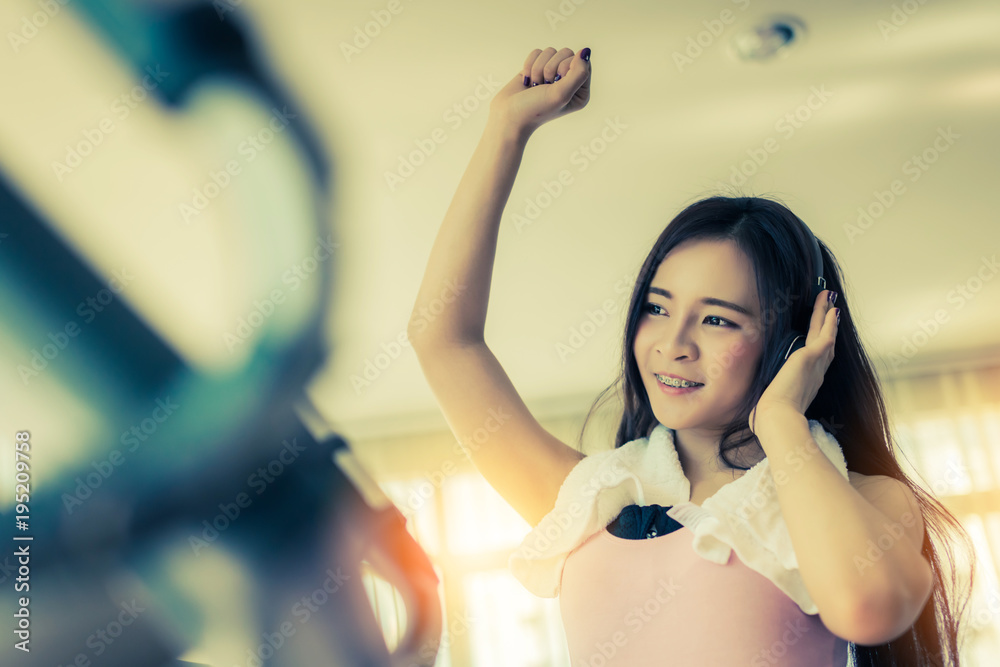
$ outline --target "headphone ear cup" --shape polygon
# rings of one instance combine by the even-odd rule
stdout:
[[[806,334],[804,330],[794,329],[782,339],[781,345],[779,348],[781,356],[779,367],[784,364],[788,357],[797,350],[805,347],[806,341]],[[813,306],[820,293],[824,290],[818,285],[814,285],[809,291],[809,312],[812,312]],[[798,324],[804,324],[803,321]]]
[[[781,366],[793,352],[804,347],[806,342],[806,335],[798,331],[793,331],[784,337],[779,348],[781,356]]]

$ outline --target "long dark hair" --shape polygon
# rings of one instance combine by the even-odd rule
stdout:
[[[759,444],[747,428],[749,414],[779,369],[784,352],[780,341],[793,329],[806,330],[813,307],[808,290],[815,278],[809,274],[811,244],[800,219],[783,204],[759,196],[717,196],[701,199],[683,209],[661,233],[641,267],[629,303],[622,352],[621,375],[595,399],[581,429],[580,440],[597,406],[615,395],[624,403],[614,447],[649,435],[658,422],[653,413],[634,356],[634,340],[654,274],[664,258],[675,246],[690,240],[732,240],[749,259],[756,273],[756,286],[763,314],[763,355],[739,413],[725,428],[719,442],[719,457],[732,469],[749,470],[729,459],[729,451]],[[949,564],[955,563],[949,543],[961,541],[969,553],[974,553],[971,540],[959,522],[934,498],[906,476],[893,455],[892,437],[879,381],[852,321],[849,295],[845,292],[840,267],[827,246],[820,241],[826,287],[839,293],[840,322],[832,361],[817,395],[804,416],[817,420],[836,438],[842,449],[849,470],[865,475],[885,475],[902,481],[913,491],[924,519],[925,532],[922,550],[934,573],[934,591],[913,627],[894,641],[876,646],[850,645],[854,664],[859,667],[890,666],[921,667],[952,665],[959,667],[958,641],[959,621],[971,594],[972,578],[957,616],[952,602],[958,587],[953,568],[947,580],[937,549],[947,552]],[[974,579],[975,558],[968,558]],[[951,591],[945,591],[945,581],[950,582]],[[936,550],[932,537],[940,542]]]

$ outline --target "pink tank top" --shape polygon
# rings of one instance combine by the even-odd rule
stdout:
[[[692,548],[693,532],[683,526],[663,536],[634,540],[617,537],[604,529],[591,536],[568,555],[562,572],[560,606],[572,667],[743,667],[845,667],[848,663],[848,643],[827,630],[818,615],[808,615],[766,577],[743,564],[734,549],[726,565],[718,565],[699,556]]]

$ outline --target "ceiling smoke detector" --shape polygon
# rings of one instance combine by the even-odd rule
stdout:
[[[806,34],[804,22],[796,17],[787,14],[765,18],[756,25],[738,33],[731,39],[730,45],[735,57],[742,61],[753,62],[762,62],[785,56],[793,46],[802,42]]]

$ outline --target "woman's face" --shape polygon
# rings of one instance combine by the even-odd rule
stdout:
[[[653,277],[640,318],[634,343],[634,355],[654,414],[660,423],[675,430],[698,428],[717,429],[735,417],[737,408],[747,393],[763,350],[760,328],[762,320],[754,272],[747,256],[731,241],[693,240],[678,245],[667,254]],[[655,374],[669,374],[702,383],[700,387],[681,391],[665,390]]]

